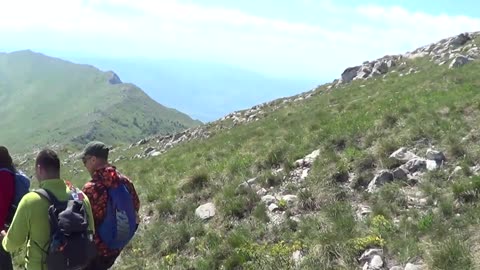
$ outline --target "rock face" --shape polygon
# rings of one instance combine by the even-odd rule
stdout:
[[[196,216],[203,220],[206,220],[211,218],[215,216],[216,212],[216,209],[214,204],[212,203],[207,203],[198,207],[195,212]]]

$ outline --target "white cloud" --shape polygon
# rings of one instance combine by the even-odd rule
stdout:
[[[318,12],[318,22],[306,22],[256,16],[240,10],[206,6],[170,0],[49,0],[42,1],[30,0],[0,0],[0,30],[9,47],[40,48],[52,51],[69,52],[120,57],[130,56],[155,58],[176,57],[209,59],[275,74],[324,78],[332,79],[348,66],[388,54],[398,54],[462,32],[480,30],[480,19],[463,16],[433,15],[420,12],[412,12],[400,7],[384,7],[369,5],[354,7],[343,6],[331,1],[304,1],[306,6],[312,9],[304,12]],[[336,23],[329,23],[328,18],[334,18]],[[21,39],[24,43],[18,44]]]

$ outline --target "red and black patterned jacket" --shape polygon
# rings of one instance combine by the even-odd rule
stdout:
[[[90,201],[94,218],[96,231],[98,231],[98,227],[103,221],[106,213],[108,196],[107,188],[117,186],[121,183],[125,183],[129,191],[132,195],[135,209],[137,213],[137,223],[139,222],[138,213],[140,206],[140,202],[133,184],[128,178],[117,171],[115,166],[109,165],[96,171],[93,176],[91,181],[87,182],[83,188],[83,192],[86,194]],[[106,257],[118,256],[121,250],[117,249],[109,249],[101,240],[97,233],[95,236],[95,241],[99,255]]]

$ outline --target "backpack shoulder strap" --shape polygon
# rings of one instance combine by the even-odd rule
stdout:
[[[0,168],[0,171],[5,171],[11,173],[12,174],[16,174],[9,169],[5,168]]]
[[[49,201],[50,204],[57,204],[58,202],[58,201],[54,195],[52,193],[45,189],[36,189],[38,190],[34,190],[34,192],[45,198]]]

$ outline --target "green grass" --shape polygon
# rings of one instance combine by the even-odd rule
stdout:
[[[150,159],[121,161],[117,166],[135,182],[143,205],[142,214],[152,216],[150,225],[143,224],[138,234],[122,255],[123,263],[116,264],[116,269],[292,269],[292,252],[299,250],[305,255],[299,269],[354,269],[359,265],[357,260],[365,248],[383,248],[387,257],[403,265],[415,258],[422,258],[433,269],[469,269],[473,266],[468,241],[454,240],[468,238],[468,228],[478,225],[480,209],[477,205],[477,195],[467,200],[466,193],[478,194],[477,179],[464,176],[454,181],[448,180],[449,173],[458,165],[469,166],[480,158],[479,140],[474,138],[466,141],[460,139],[480,128],[480,96],[478,92],[480,85],[480,63],[474,62],[452,71],[446,66],[435,66],[421,58],[407,63],[406,71],[411,66],[419,67],[419,73],[401,77],[392,72],[384,80],[380,78],[355,82],[327,92],[325,86],[319,87],[312,98],[299,103],[290,104],[278,110],[265,109],[269,116],[258,121],[216,132],[208,140],[194,141],[177,146],[160,156]],[[399,165],[387,157],[401,146],[415,149],[422,156],[431,144],[447,154],[446,170],[426,174],[416,188],[426,195],[428,209],[408,208],[405,193],[408,184],[396,181],[382,186],[376,194],[367,194],[364,189],[377,170],[393,168]],[[289,192],[299,196],[298,210],[286,207],[287,216],[297,212],[304,215],[300,222],[289,221],[277,226],[269,224],[268,210],[254,191],[237,192],[238,185],[255,176],[260,186],[276,190],[281,187],[292,168],[293,162],[317,149],[321,151],[307,179]],[[195,208],[206,202],[215,202],[218,215],[207,221],[200,221],[194,217]],[[360,203],[372,205],[373,214],[364,220],[356,220],[354,207]],[[355,173],[354,191],[345,189],[346,173]],[[80,185],[86,178],[85,174],[72,175]],[[133,155],[139,147],[115,154]],[[283,167],[285,172],[275,175],[271,168]],[[65,166],[79,166],[79,162]]]
[[[129,84],[110,84],[108,74],[91,66],[75,64],[28,51],[21,51],[8,54],[0,54],[0,103],[2,101],[0,125],[12,128],[5,128],[0,136],[2,143],[15,153],[31,151],[32,146],[42,147],[46,145],[74,143],[78,146],[94,138],[113,144],[130,142],[156,133],[169,134],[199,124],[187,116],[179,112],[156,103],[136,86]]]

